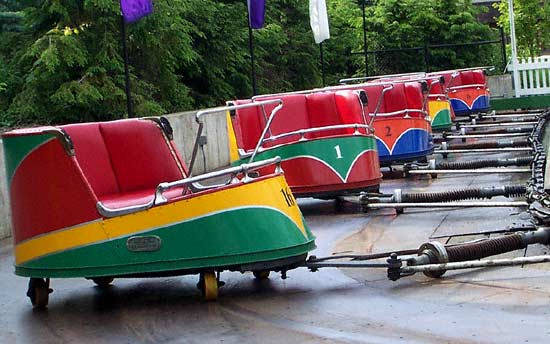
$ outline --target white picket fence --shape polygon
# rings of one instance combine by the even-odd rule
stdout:
[[[516,96],[550,94],[550,56],[543,56],[543,57],[520,59],[517,64],[518,76],[518,80],[515,80],[515,92]],[[513,63],[509,67],[509,71],[513,72],[514,68]]]

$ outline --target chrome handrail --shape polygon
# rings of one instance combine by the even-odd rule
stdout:
[[[464,71],[479,70],[477,69],[492,71],[495,69],[495,66],[480,66],[478,67],[472,67],[456,69],[452,69],[440,71],[432,72],[426,74],[430,74],[445,73],[450,72],[457,72]]]
[[[300,135],[299,141],[306,140],[305,135],[309,133],[324,131],[330,130],[343,129],[347,129],[351,128],[355,129],[354,135],[360,134],[358,129],[367,129],[367,134],[372,134],[372,129],[369,125],[365,124],[343,124],[339,125],[334,125],[314,128],[302,129],[269,137],[263,140],[264,142],[275,141],[282,138],[296,135]]]
[[[423,72],[412,72],[408,73],[400,73],[384,75],[379,75],[363,77],[348,78],[340,79],[338,82],[341,84],[347,84],[350,82],[366,80],[370,80],[387,78],[394,77],[408,76],[419,75],[424,75],[427,73]]]
[[[254,179],[248,174],[250,172],[269,165],[276,164],[275,174],[280,174],[282,170],[280,167],[281,158],[277,156],[273,158],[229,168],[204,174],[198,176],[185,178],[174,182],[165,182],[161,183],[156,187],[154,196],[151,200],[144,204],[114,209],[106,206],[99,200],[96,205],[98,211],[103,217],[110,218],[147,210],[157,205],[161,205],[167,203],[167,198],[162,194],[168,190],[177,187],[181,187],[190,186],[201,181],[228,175],[232,177],[227,185],[241,181],[245,183],[249,182]],[[242,173],[244,174],[243,180],[238,180],[236,176]],[[220,187],[218,185],[211,187]]]
[[[473,87],[481,88],[485,88],[487,86],[483,84],[467,84],[469,85],[465,85],[455,86],[449,87],[449,89],[454,90],[466,88]]]
[[[386,92],[394,88],[393,84],[386,84],[387,87],[384,87],[379,98],[372,117],[371,121],[370,121],[369,125],[372,125],[375,120],[376,116],[377,116]]]
[[[404,113],[406,114],[409,113],[420,113],[424,115],[426,118],[426,112],[425,110],[417,109],[407,109],[409,108],[401,110],[400,110],[392,112],[381,113],[377,114],[377,116],[382,117],[387,117],[397,115]]]
[[[245,104],[224,106],[220,107],[211,108],[198,111],[195,116],[195,120],[199,125],[197,132],[197,135],[193,149],[191,160],[189,166],[189,174],[191,177],[198,150],[199,144],[199,140],[201,136],[203,130],[204,124],[201,120],[201,117],[212,114],[246,108],[258,107],[271,104],[279,104],[272,112],[272,116],[274,111],[280,109],[282,106],[282,101],[279,99],[274,99],[272,100],[268,100],[257,102],[253,102]]]

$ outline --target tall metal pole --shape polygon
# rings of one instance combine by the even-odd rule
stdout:
[[[368,50],[367,46],[366,27],[366,23],[365,4],[366,0],[362,0],[362,9],[363,29],[363,36],[364,56],[365,72],[365,76],[368,77],[369,76],[368,67]]]
[[[511,48],[512,57],[511,55],[513,72],[514,89],[515,97],[519,97],[520,84],[518,66],[517,51],[515,31],[515,20],[514,15],[513,0],[508,0],[508,4],[510,27],[511,44]]]
[[[501,44],[501,50],[503,61],[503,65],[505,69],[507,64],[506,47],[506,42],[504,30],[501,26],[500,28]]]
[[[254,55],[253,38],[253,34],[252,29],[249,22],[248,28],[249,30],[249,48],[250,54],[251,68],[252,86],[252,90],[253,96],[257,95],[256,76],[255,70]]]
[[[323,48],[323,43],[322,41],[319,45],[320,51],[320,58],[322,77],[322,84],[323,88],[326,84],[325,79],[325,72]]]
[[[127,106],[127,115],[129,119],[133,117],[132,107],[131,94],[131,89],[129,73],[128,53],[126,41],[126,26],[125,21],[123,16],[121,16],[121,32],[122,40],[123,58],[124,62],[125,80],[125,87]]]

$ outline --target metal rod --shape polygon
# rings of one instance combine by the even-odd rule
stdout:
[[[507,148],[499,148],[477,149],[465,149],[443,150],[434,150],[434,154],[438,154],[461,153],[492,153],[509,152],[532,151],[532,148],[528,147],[511,147]]]
[[[388,268],[388,263],[371,263],[353,262],[348,262],[305,262],[302,266],[312,269],[324,268],[328,267],[339,268]]]
[[[528,203],[525,201],[500,201],[496,202],[482,201],[463,201],[459,202],[452,202],[440,203],[436,202],[426,203],[369,203],[364,205],[365,208],[377,209],[386,208],[449,208],[472,207],[527,207]]]
[[[474,232],[469,232],[457,234],[442,235],[434,236],[430,236],[429,239],[432,240],[446,238],[450,238],[466,236],[484,235],[497,234],[510,233],[526,231],[535,230],[537,226],[531,225],[521,227],[513,227],[505,229],[499,230],[494,230]],[[399,254],[401,253],[396,253]]]
[[[528,125],[533,126],[538,123],[536,122],[530,122],[524,121],[526,122],[519,122],[507,123],[509,122],[503,123],[493,123],[473,124],[468,124],[460,125],[461,128],[473,128],[494,127],[498,127],[519,126],[526,126]]]
[[[550,262],[550,255],[539,255],[541,256],[521,257],[509,259],[496,259],[448,263],[440,264],[430,264],[414,266],[406,266],[401,268],[400,272],[405,274],[409,273],[426,272],[432,272],[446,270],[453,270],[474,268],[508,266],[512,266],[543,263]]]
[[[127,108],[127,115],[129,119],[133,117],[132,105],[131,94],[131,89],[129,71],[129,62],[127,46],[126,39],[127,34],[126,33],[126,26],[125,21],[123,16],[121,16],[121,35],[123,55],[124,64],[125,80],[125,88]]]
[[[522,173],[531,172],[531,168],[482,168],[478,169],[448,170],[429,169],[431,170],[411,170],[406,173],[413,174],[453,174],[457,173],[472,174],[495,173]]]
[[[323,43],[322,41],[319,45],[320,53],[321,75],[322,73],[322,85],[324,88],[326,84],[325,77],[325,72],[323,48]]]
[[[505,137],[515,137],[528,136],[532,133],[527,132],[529,133],[517,133],[495,134],[474,134],[456,135],[452,135],[444,136],[444,138],[449,139],[457,139],[478,138],[484,138]]]
[[[395,253],[399,255],[410,255],[418,253],[418,249],[407,249],[409,250],[392,251],[375,253],[367,254],[348,254],[336,255],[324,257],[316,257],[311,256],[308,261],[313,263],[322,262],[330,260],[341,259],[364,260],[371,260],[376,259],[385,258],[390,256],[390,254]]]
[[[503,27],[499,27],[500,34],[501,48],[502,59],[503,63],[503,67],[506,68],[507,64],[506,47],[506,41]]]
[[[516,118],[533,117],[537,118],[541,113],[494,113],[489,114],[482,114],[472,115],[469,117],[476,117],[479,119],[489,119],[510,118]]]
[[[248,29],[249,31],[249,48],[250,56],[251,70],[252,86],[252,90],[253,96],[257,95],[256,76],[255,68],[254,55],[253,37],[253,33],[252,28],[249,21]]]
[[[366,3],[365,5],[366,0],[362,0],[362,11],[363,31],[363,41],[364,55],[365,73],[365,77],[368,77],[369,72],[368,71],[368,50],[367,45],[366,24],[366,16],[365,9]]]

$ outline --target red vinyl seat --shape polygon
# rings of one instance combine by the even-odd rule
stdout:
[[[148,120],[131,119],[109,122],[67,125],[61,127],[72,139],[75,151],[75,156],[84,176],[98,200],[103,202],[113,208],[118,208],[143,204],[152,199],[155,189],[160,183],[179,180],[186,177],[186,168],[170,142],[155,122]]]
[[[474,82],[474,83],[478,85],[482,85],[486,86],[487,80],[486,81],[486,76],[483,70],[475,70],[473,71],[472,71]]]
[[[407,100],[405,94],[405,83],[393,83],[393,88],[385,92],[384,97],[385,112],[388,113],[398,112],[407,109]]]
[[[311,128],[317,128],[329,126],[354,123],[365,124],[362,114],[359,98],[353,91],[345,90],[341,91],[328,91],[314,92],[307,94],[286,94],[259,98],[255,101],[282,99],[283,106],[277,113],[271,124],[269,137]],[[264,115],[260,107],[236,109],[232,122],[238,147],[247,151],[254,149],[265,126]],[[353,134],[354,128],[347,129],[331,129],[305,134],[305,138],[315,138],[346,134]],[[282,137],[265,143],[264,147],[268,147],[297,141],[301,137],[297,134]],[[265,110],[265,117],[269,116],[272,110],[277,105],[266,105]],[[238,100],[231,103],[238,105],[252,102],[249,100]]]
[[[422,91],[422,84],[418,82],[408,82],[404,83],[406,104],[407,104],[407,109],[418,110],[422,111],[424,103],[424,95]],[[414,111],[409,112],[409,116],[414,117],[421,117],[425,116],[420,112]]]
[[[471,85],[475,84],[475,82],[474,75],[472,71],[468,70],[469,71],[459,71],[462,84],[463,85]]]

